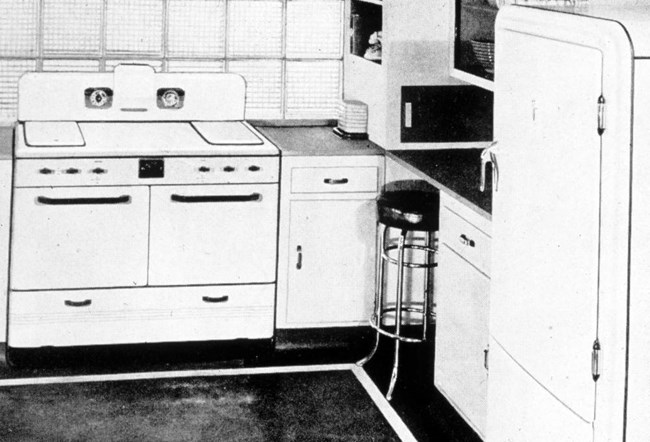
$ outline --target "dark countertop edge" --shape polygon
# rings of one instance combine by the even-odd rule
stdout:
[[[476,204],[463,197],[463,196],[452,190],[426,173],[401,158],[396,154],[388,150],[385,150],[386,157],[390,158],[410,171],[416,174],[420,177],[458,201],[465,206],[484,218],[490,221],[492,218],[490,213],[477,206]]]

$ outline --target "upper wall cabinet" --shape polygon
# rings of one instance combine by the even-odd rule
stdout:
[[[484,88],[493,90],[494,68],[494,25],[498,9],[496,5],[496,0],[454,0],[455,4],[452,20],[454,30],[452,56],[452,76]]]

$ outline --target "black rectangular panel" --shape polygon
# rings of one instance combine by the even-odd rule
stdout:
[[[488,142],[493,140],[493,92],[474,86],[465,86],[449,85],[447,86],[402,86],[401,97],[401,143],[440,143],[463,142]]]
[[[139,178],[164,178],[164,160],[159,158],[155,159],[139,159]]]

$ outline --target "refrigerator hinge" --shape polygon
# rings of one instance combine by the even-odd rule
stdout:
[[[600,377],[601,373],[600,369],[601,363],[601,346],[597,337],[593,344],[592,349],[592,377],[595,383]]]
[[[598,113],[597,117],[598,123],[597,131],[600,136],[602,136],[606,129],[605,124],[605,108],[606,102],[604,96],[601,94],[598,98],[597,102],[598,104],[597,109],[598,107]]]

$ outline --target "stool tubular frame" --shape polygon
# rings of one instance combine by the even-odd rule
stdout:
[[[422,343],[427,337],[428,315],[430,308],[430,271],[425,272],[423,303],[409,303],[405,305],[403,301],[404,281],[404,268],[420,268],[429,269],[435,267],[435,260],[431,261],[431,256],[437,253],[437,247],[431,247],[431,232],[424,232],[424,245],[407,243],[407,236],[411,231],[405,229],[401,230],[396,244],[387,245],[388,227],[383,224],[379,223],[380,231],[377,236],[377,250],[381,252],[377,264],[375,292],[375,308],[370,320],[370,325],[376,332],[375,341],[373,347],[368,355],[356,363],[361,367],[375,355],[379,345],[380,334],[395,340],[393,366],[388,391],[386,395],[387,400],[391,401],[399,370],[400,342]],[[394,307],[384,307],[384,276],[386,263],[397,265],[397,280],[396,301]],[[402,320],[404,311],[418,313],[422,315],[421,321],[422,333],[420,338],[407,337],[402,335]],[[405,262],[404,257],[405,249],[415,249],[425,251],[424,263]],[[382,321],[385,315],[390,312],[395,312],[395,331],[392,333],[382,328]],[[397,250],[397,258],[389,256],[388,251]],[[411,238],[411,241],[420,239]]]

